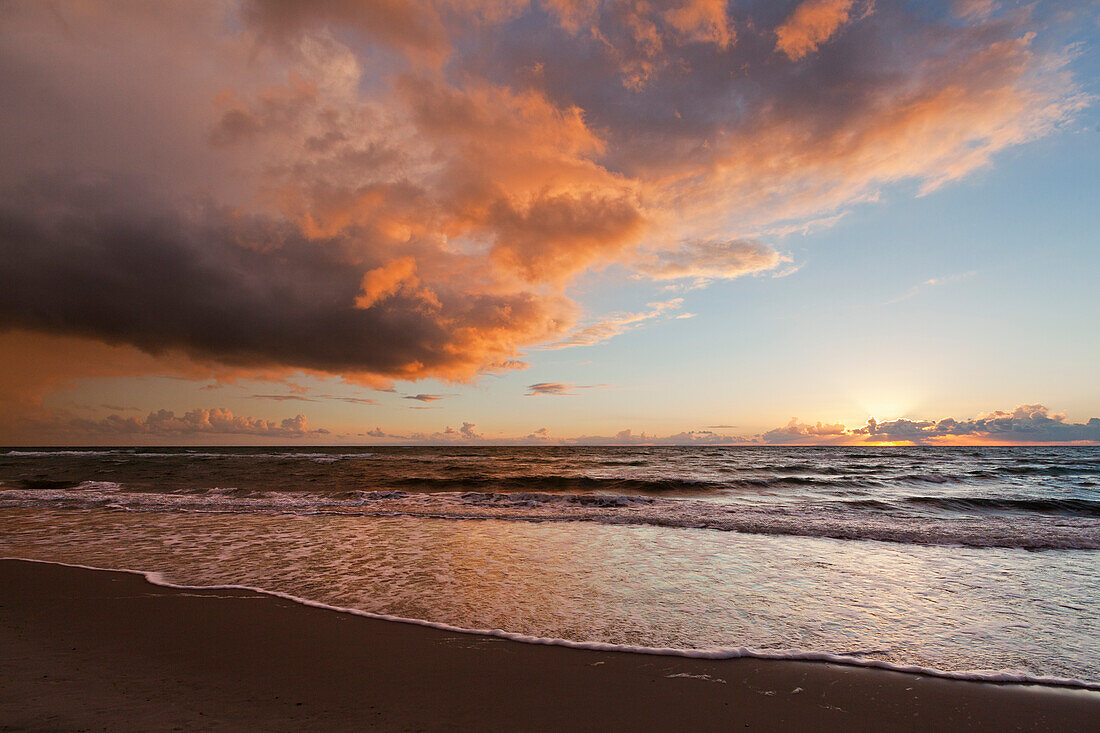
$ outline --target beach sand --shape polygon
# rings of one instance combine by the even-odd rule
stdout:
[[[154,586],[138,575],[0,560],[0,730],[847,730],[1100,730],[1100,693],[1035,686],[976,683],[826,663],[740,659],[716,661],[541,646],[342,614],[247,591],[181,591]]]

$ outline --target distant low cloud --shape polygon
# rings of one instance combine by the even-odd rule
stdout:
[[[841,438],[847,434],[845,426],[839,423],[831,424],[825,424],[818,422],[812,425],[800,422],[796,418],[792,418],[785,426],[767,431],[760,436],[765,443],[814,443]]]
[[[525,437],[525,440],[536,442],[547,442],[553,439],[552,438],[549,428],[543,427],[533,431]]]
[[[421,394],[407,395],[403,396],[403,399],[410,400],[414,400],[422,402],[435,402],[443,399],[450,395],[419,393]]]
[[[566,443],[582,445],[742,445],[754,443],[750,437],[725,435],[708,430],[695,430],[666,435],[651,434],[644,431],[635,433],[632,429],[624,429],[611,436],[586,435],[568,439]]]
[[[235,415],[227,408],[193,409],[179,416],[172,411],[164,409],[149,413],[145,418],[112,415],[100,420],[74,419],[60,422],[52,427],[61,433],[94,436],[104,439],[152,438],[157,439],[190,439],[205,436],[233,436],[274,437],[291,439],[328,435],[329,431],[323,428],[309,429],[306,417],[301,414],[275,422],[259,418]]]
[[[117,443],[146,443],[217,442],[219,438],[240,441],[279,439],[288,441],[369,442],[400,445],[712,445],[747,446],[786,445],[872,445],[886,443],[926,445],[986,445],[1069,444],[1100,445],[1100,416],[1076,423],[1040,404],[1026,404],[1010,410],[997,410],[969,419],[901,419],[882,421],[871,418],[861,427],[849,428],[838,422],[804,422],[794,418],[782,426],[757,434],[733,434],[734,425],[719,425],[673,433],[657,433],[626,428],[609,434],[553,434],[545,427],[509,435],[483,431],[471,420],[429,431],[374,428],[347,433],[327,427],[311,427],[304,414],[277,420],[237,415],[227,408],[194,409],[180,415],[170,410],[155,410],[142,417],[113,414],[100,419],[81,418],[68,411],[13,424],[25,445],[67,442],[76,444]],[[539,383],[530,387],[529,395],[569,395],[572,389],[600,387],[559,383]],[[430,404],[413,409],[438,409]]]
[[[429,433],[415,431],[403,433],[396,433],[387,431],[379,427],[360,433],[355,437],[374,439],[389,443],[402,444],[446,444],[492,442],[498,442],[487,439],[477,431],[477,427],[475,423],[463,421],[458,429],[447,425],[443,430]]]
[[[766,432],[757,437],[764,443],[779,444],[855,444],[878,443],[953,444],[1033,444],[1100,443],[1100,418],[1093,417],[1084,423],[1069,423],[1063,413],[1053,413],[1043,404],[1018,405],[1014,410],[997,410],[979,417],[960,421],[950,417],[937,420],[904,418],[881,422],[872,417],[861,427],[850,429],[839,423],[804,423],[792,418],[787,425]]]
[[[1100,418],[1093,417],[1085,423],[1068,423],[1064,414],[1052,414],[1046,406],[1040,404],[1020,405],[1012,411],[994,411],[978,418],[960,421],[951,418],[929,421],[902,419],[880,422],[870,418],[866,426],[852,431],[852,434],[878,440],[905,440],[919,443],[948,441],[953,438],[974,439],[991,442],[1024,443],[1100,442]]]

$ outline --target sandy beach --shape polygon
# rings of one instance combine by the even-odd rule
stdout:
[[[811,727],[816,730],[1089,730],[1100,722],[1100,693],[1077,690],[967,682],[823,663],[740,659],[715,661],[546,647],[347,615],[245,591],[181,591],[154,586],[137,575],[0,560],[0,730],[469,730],[779,730]]]

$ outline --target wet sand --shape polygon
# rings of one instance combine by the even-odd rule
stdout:
[[[1034,686],[956,681],[903,673],[812,662],[739,659],[715,661],[540,646],[341,614],[246,591],[183,591],[156,587],[136,575],[0,560],[0,730],[835,730],[1100,730],[1100,693]]]

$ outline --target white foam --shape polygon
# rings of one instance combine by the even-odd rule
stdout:
[[[114,450],[87,451],[81,450],[30,451],[11,450],[1,455],[16,457],[41,457],[64,456],[97,456],[114,455],[120,451]]]
[[[523,643],[610,652],[621,652],[687,658],[717,660],[743,658],[821,662],[959,680],[989,683],[1012,683],[1074,688],[1100,692],[1100,683],[1080,679],[1032,675],[1019,670],[983,670],[951,671],[912,665],[900,665],[884,661],[818,651],[794,649],[782,650],[758,649],[746,647],[723,647],[692,649],[650,647],[533,636],[496,629],[471,629],[438,622],[369,612],[353,608],[336,606],[281,592],[252,586],[231,584],[202,586],[178,584],[167,581],[162,572],[100,567],[64,562],[7,556],[0,559],[68,567],[87,570],[126,573],[140,576],[153,585],[178,590],[216,591],[221,590],[247,591],[294,602],[305,606],[373,619],[415,625],[457,633],[494,637]]]
[[[293,459],[311,460],[322,463],[330,463],[345,459],[371,458],[376,454],[369,452],[339,453],[305,452],[287,453],[268,453],[200,452],[190,451],[168,452],[140,451],[131,448],[102,450],[65,450],[33,451],[11,450],[0,455],[14,457],[56,457],[60,456],[91,457],[120,455],[131,459],[154,458],[214,458],[272,460]]]

